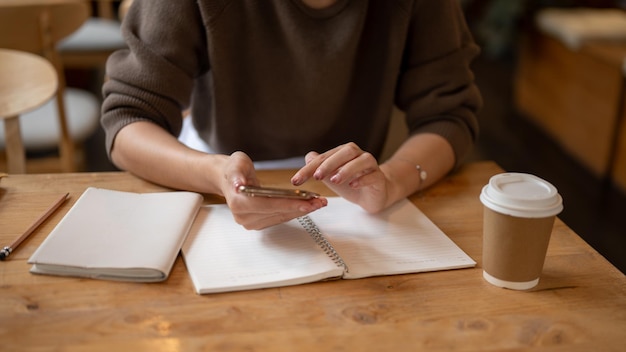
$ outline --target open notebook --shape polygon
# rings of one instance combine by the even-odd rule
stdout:
[[[353,279],[376,276],[472,267],[477,264],[453,242],[417,208],[407,200],[403,200],[380,214],[370,215],[357,206],[341,198],[330,197],[328,206],[305,217],[259,231],[249,231],[234,222],[227,205],[213,205],[201,207],[182,249],[184,259],[197,293],[202,294],[294,285],[336,278]]]

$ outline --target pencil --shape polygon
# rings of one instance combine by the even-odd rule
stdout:
[[[25,239],[33,233],[35,229],[39,226],[52,214],[58,209],[69,196],[69,193],[66,193],[54,202],[39,218],[35,220],[27,230],[19,237],[8,246],[5,246],[0,252],[0,261],[5,260]]]

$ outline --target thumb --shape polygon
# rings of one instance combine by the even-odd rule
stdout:
[[[319,156],[319,153],[315,152],[316,151],[311,151],[305,155],[305,163],[307,164],[311,162],[312,160],[318,156]]]
[[[257,180],[253,162],[245,153],[237,151],[231,154],[230,161],[225,171],[225,175],[231,185],[236,189],[242,185],[258,185],[258,180]]]

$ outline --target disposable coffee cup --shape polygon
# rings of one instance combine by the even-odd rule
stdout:
[[[537,286],[542,272],[555,217],[563,210],[562,199],[553,185],[537,176],[521,173],[503,173],[491,177],[488,184],[483,187],[480,198],[484,206],[483,229],[483,276],[485,280],[496,286],[517,290],[526,290]]]

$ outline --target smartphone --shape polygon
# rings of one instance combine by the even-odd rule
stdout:
[[[286,189],[272,188],[252,186],[243,185],[238,187],[238,191],[249,196],[256,196],[265,197],[282,198],[297,199],[306,200],[316,198],[318,198],[320,195],[316,193],[304,190],[296,189]]]

